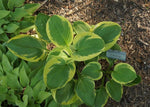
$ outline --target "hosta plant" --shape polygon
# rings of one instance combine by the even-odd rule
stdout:
[[[73,25],[65,18],[57,15],[50,17],[43,14],[39,14],[36,19],[35,26],[36,24],[36,30],[39,36],[35,37],[28,35],[18,35],[11,39],[7,42],[7,46],[12,53],[21,58],[28,61],[33,62],[38,62],[45,61],[43,77],[45,85],[49,88],[53,97],[53,101],[50,103],[51,107],[65,106],[69,107],[73,107],[79,105],[83,103],[91,107],[101,107],[105,105],[109,97],[110,97],[116,101],[120,101],[122,96],[123,90],[123,86],[130,86],[138,84],[140,81],[140,77],[136,75],[134,68],[130,65],[125,63],[121,63],[114,65],[115,59],[111,59],[106,57],[106,51],[110,49],[116,50],[120,50],[120,46],[116,44],[117,40],[120,36],[121,28],[117,23],[111,22],[101,22],[96,25],[92,27],[86,23],[81,21],[74,22]],[[102,66],[98,61],[101,59],[106,59],[110,65],[106,69],[102,70]],[[49,48],[49,43],[55,46]],[[96,81],[99,85],[95,85]]]
[[[34,16],[32,16],[32,15],[37,8],[39,8],[40,4],[34,3],[36,4],[24,4],[25,0],[0,0],[0,41],[3,42],[7,41],[10,37],[14,37],[13,36],[20,33],[21,31],[22,33],[26,32],[34,27]]]

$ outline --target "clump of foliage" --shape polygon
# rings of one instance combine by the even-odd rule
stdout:
[[[20,60],[13,54],[9,51],[7,51],[6,47],[2,45],[0,45],[0,106],[7,106],[5,107],[12,105],[10,106],[15,107],[16,105],[19,107],[40,107],[40,104],[52,94],[46,91],[46,86],[44,83],[42,77],[43,79],[42,73],[43,75],[43,67],[42,67],[39,69],[31,69],[34,67],[30,67],[25,61],[21,60]]]
[[[21,31],[22,33],[26,32],[34,27],[34,16],[32,16],[32,15],[37,8],[39,8],[40,4],[37,3],[33,4],[26,4],[24,5],[25,0],[0,0],[0,41],[3,42],[7,41],[10,38],[20,33]]]
[[[116,50],[120,50],[120,46],[116,44],[121,32],[121,27],[117,23],[111,22],[101,22],[96,25],[91,26],[84,22],[80,21],[74,22],[73,26],[66,18],[56,15],[50,17],[43,14],[39,14],[36,19],[35,26],[36,24],[36,30],[39,36],[35,37],[28,35],[18,35],[11,39],[7,42],[7,46],[12,53],[21,58],[28,61],[32,62],[36,62],[45,61],[44,71],[43,76],[44,82],[50,90],[54,100],[50,103],[51,107],[57,107],[61,105],[65,105],[68,107],[73,107],[72,103],[73,104],[78,105],[84,103],[89,106],[94,107],[103,107],[106,103],[109,97],[110,97],[116,101],[120,101],[123,93],[123,86],[130,86],[138,84],[140,81],[140,77],[136,73],[134,69],[131,65],[124,63],[120,63],[114,66],[115,59],[111,59],[106,57],[106,51],[110,49]],[[101,64],[97,61],[100,59],[106,59],[110,65],[109,64],[108,69],[104,70],[101,69]],[[46,48],[49,43],[53,43],[56,47],[50,51]],[[84,69],[81,69],[80,64],[81,61],[85,63]],[[95,87],[95,82],[98,81],[100,85]]]

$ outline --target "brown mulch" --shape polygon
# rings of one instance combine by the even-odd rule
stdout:
[[[122,100],[120,102],[116,102],[110,99],[109,100],[106,106],[107,107],[150,107],[150,1],[148,0],[117,0],[104,0],[75,0],[79,2],[75,2],[74,1],[74,0],[49,0],[41,6],[41,8],[34,14],[38,14],[39,12],[44,13],[50,15],[56,14],[59,15],[66,17],[68,20],[72,22],[78,20],[83,20],[92,25],[102,21],[112,21],[116,22],[121,25],[122,29],[122,33],[119,40],[118,39],[118,44],[121,46],[123,51],[127,53],[127,58],[125,62],[128,63],[134,67],[137,73],[137,74],[141,75],[142,79],[142,82],[138,85],[133,87],[127,88],[129,87],[124,87],[124,92]],[[28,0],[28,2],[36,2],[43,3],[43,1],[32,0]]]

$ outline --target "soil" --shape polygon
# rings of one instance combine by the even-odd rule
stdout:
[[[116,102],[111,99],[110,98],[105,107],[150,107],[150,47],[150,1],[148,0],[50,0],[44,0],[47,2],[45,2],[41,0],[27,0],[28,3],[38,2],[42,4],[42,6],[37,10],[35,14],[42,13],[43,13],[47,14],[51,16],[51,15],[55,14],[63,16],[69,20],[69,21],[74,22],[72,21],[82,20],[92,25],[96,24],[102,21],[111,21],[116,22],[121,25],[122,29],[122,32],[120,37],[118,41],[118,43],[121,47],[123,51],[127,53],[127,58],[125,62],[128,63],[134,67],[137,73],[138,74],[142,77],[142,81],[139,85],[132,87],[124,87],[124,91],[122,99],[120,102]]]

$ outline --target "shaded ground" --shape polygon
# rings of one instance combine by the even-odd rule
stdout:
[[[69,2],[69,0],[68,1],[62,0],[63,2],[53,2],[49,0],[45,3],[42,6],[35,14],[39,13],[40,12],[50,15],[56,14],[64,16],[72,22],[78,20],[83,20],[92,25],[102,21],[112,21],[116,22],[121,25],[122,29],[122,33],[118,42],[122,48],[122,50],[126,52],[127,54],[127,58],[126,62],[132,65],[135,69],[137,73],[137,74],[141,75],[142,79],[142,82],[137,86],[132,87],[130,88],[124,87],[124,92],[122,100],[118,103],[109,99],[108,103],[107,103],[106,107],[150,107],[150,4],[149,0],[118,0],[120,2],[115,2],[116,0],[75,0],[79,2]],[[28,2],[37,2],[37,0],[31,1],[33,0],[28,0]],[[44,2],[39,2],[42,3]]]

